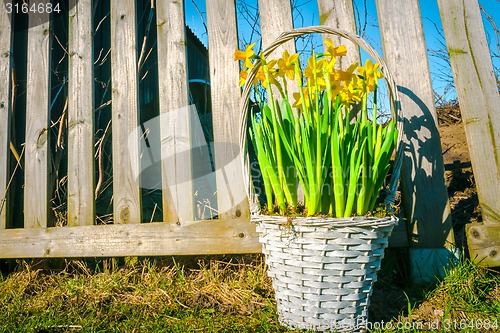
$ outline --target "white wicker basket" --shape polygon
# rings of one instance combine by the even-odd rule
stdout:
[[[361,330],[367,325],[369,300],[391,231],[399,220],[393,216],[383,218],[367,217],[340,218],[268,216],[260,214],[260,208],[251,184],[248,159],[246,153],[248,101],[252,85],[246,85],[242,96],[241,114],[240,145],[247,191],[249,195],[251,211],[251,220],[256,223],[268,267],[268,275],[272,278],[280,323],[289,327],[322,331],[348,332]],[[322,26],[295,29],[282,35],[262,52],[266,58],[280,45],[296,37],[311,33],[324,33],[338,35],[348,39],[360,46],[378,62],[387,82],[391,103],[392,118],[398,121],[399,103],[395,83],[384,61],[373,48],[358,36],[343,30]],[[402,158],[402,151],[398,144],[395,165],[390,184],[390,192],[386,200],[387,204],[392,204],[397,186]],[[247,82],[252,82],[259,66],[258,62],[248,74]],[[398,123],[400,139],[402,134],[401,122]]]
[[[326,218],[295,218],[290,225],[286,217],[270,216],[254,216],[265,256],[269,275],[272,279],[280,322],[289,327],[319,331],[336,330],[340,332],[358,330],[366,326],[368,315],[369,299],[390,234],[397,221],[395,217],[381,218],[357,217],[348,219]]]

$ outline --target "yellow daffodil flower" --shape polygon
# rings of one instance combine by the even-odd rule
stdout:
[[[290,80],[294,80],[295,78],[295,64],[298,60],[299,55],[297,54],[289,55],[288,51],[286,49],[283,53],[282,57],[277,61],[278,67],[280,69],[280,73],[287,76]]]
[[[347,50],[344,44],[337,47],[334,46],[334,44],[331,39],[328,39],[324,41],[324,43],[326,47],[325,55],[330,56],[328,57],[334,58],[338,56],[344,56],[347,54]]]
[[[248,74],[248,71],[246,70],[242,70],[241,72],[240,70],[239,81],[239,86],[241,87],[245,85]]]
[[[273,68],[277,65],[277,60],[271,60],[266,64],[260,67],[257,73],[257,78],[261,81],[263,85],[266,89],[269,88],[269,84],[273,84],[276,85],[277,83],[276,79],[279,75],[279,69],[275,68]],[[266,70],[268,73],[268,78],[266,78]]]
[[[302,88],[302,92],[304,97],[304,101],[302,100],[300,92],[297,92],[293,93],[293,98],[294,96],[295,101],[292,107],[297,108],[304,110],[304,108],[309,108],[310,106],[310,101],[309,90],[306,88]]]
[[[315,57],[311,57],[308,59],[308,63],[305,69],[304,70],[304,77],[310,80],[314,78],[315,71],[316,65]]]
[[[358,103],[361,101],[364,93],[364,80],[354,75],[351,79],[348,84],[344,86],[340,93],[341,98],[343,103],[347,105]]]
[[[323,58],[317,61],[315,55],[314,57],[314,53],[308,60],[308,64],[304,71],[304,77],[307,78],[307,84],[308,88],[312,91],[321,91],[325,89],[326,83],[323,76],[323,72],[328,70],[326,67],[327,61]]]
[[[365,80],[368,91],[374,91],[376,87],[377,83],[377,80],[382,77],[383,77],[383,74],[379,69],[380,64],[378,63],[373,64],[371,60],[367,59],[364,66],[362,67],[358,67],[357,71]]]
[[[236,49],[234,56],[234,60],[240,60],[244,61],[244,66],[247,68],[252,68],[253,66],[251,59],[255,54],[253,50],[253,46],[254,47],[256,43],[253,43],[245,47],[247,48],[244,51]]]
[[[331,84],[331,88],[332,96],[337,96],[341,91],[342,87],[339,82],[335,82]]]
[[[356,63],[352,63],[345,71],[341,70],[336,70],[334,76],[337,79],[335,80],[343,81],[347,81],[351,80],[352,77],[354,72],[358,66],[358,64]]]

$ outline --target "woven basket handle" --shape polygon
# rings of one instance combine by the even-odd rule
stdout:
[[[293,39],[306,34],[319,33],[336,35],[347,39],[364,49],[374,60],[380,64],[380,69],[383,74],[388,86],[391,108],[392,119],[396,122],[399,133],[397,143],[395,164],[390,183],[389,192],[385,201],[388,206],[394,203],[394,199],[400,174],[403,152],[400,144],[402,137],[402,127],[399,97],[394,79],[385,62],[375,49],[359,36],[355,34],[341,29],[325,26],[311,26],[307,27],[294,29],[283,33],[272,43],[267,48],[262,51],[263,56],[266,58],[281,45]],[[241,98],[240,121],[240,154],[243,162],[244,178],[244,183],[250,202],[250,209],[252,214],[257,214],[260,210],[251,182],[248,157],[246,153],[247,135],[247,123],[249,99],[252,88],[252,84],[246,84]],[[261,63],[258,59],[246,77],[246,82],[253,82]]]

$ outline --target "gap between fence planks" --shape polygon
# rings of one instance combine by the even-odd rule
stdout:
[[[94,81],[92,39],[93,34],[92,15],[92,0],[71,0],[68,25],[68,48],[69,52],[68,73],[68,199],[68,208],[67,213],[69,226],[86,225],[94,224],[95,217],[94,186],[94,108],[93,104],[94,92]]]
[[[2,84],[2,89],[0,89],[0,232],[7,227],[7,212],[8,206],[7,195],[7,191],[9,179],[9,163],[10,127],[10,123],[12,108],[11,102],[12,82],[11,70],[12,48],[11,22],[5,10],[0,10],[0,78],[6,78],[5,84]],[[8,3],[12,2],[9,0]]]
[[[30,19],[40,20],[36,23],[45,22],[34,26],[28,30],[28,45],[26,49],[30,50],[27,55],[26,106],[25,169],[24,198],[24,228],[47,228],[49,201],[49,175],[50,171],[49,156],[50,152],[48,139],[49,133],[49,119],[50,65],[51,57],[49,52],[51,48],[51,39],[49,19],[49,14],[45,13],[30,16]]]
[[[438,0],[438,3],[449,54],[468,145],[484,224],[472,224],[467,226],[467,236],[471,258],[482,264],[492,266],[500,266],[500,115],[500,97],[491,59],[480,11],[477,1]]]

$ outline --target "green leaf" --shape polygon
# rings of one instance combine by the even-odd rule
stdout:
[[[342,143],[339,133],[339,118],[335,116],[334,124],[331,139],[331,153],[332,167],[333,189],[334,196],[335,214],[336,217],[343,217],[346,203],[346,199],[344,173],[344,169],[342,164],[341,155]]]

